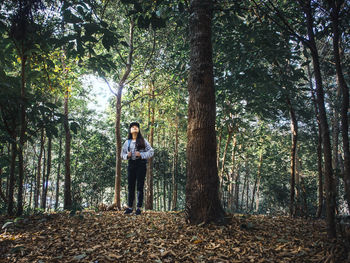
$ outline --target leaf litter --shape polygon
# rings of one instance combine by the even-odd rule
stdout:
[[[324,220],[298,219],[286,217],[275,217],[259,215],[249,216],[237,214],[227,216],[227,224],[218,226],[210,224],[190,225],[186,224],[183,213],[146,211],[141,216],[125,215],[119,211],[109,211],[103,212],[85,211],[73,216],[66,212],[31,216],[15,224],[8,224],[8,218],[0,218],[1,225],[7,224],[5,228],[0,234],[0,262],[89,262],[93,263],[108,262],[294,262],[347,262],[347,252],[343,242],[340,238],[332,241],[327,238]]]

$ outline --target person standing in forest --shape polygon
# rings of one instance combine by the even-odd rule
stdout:
[[[140,126],[138,122],[132,122],[129,126],[129,131],[128,138],[125,142],[122,148],[121,157],[124,160],[128,160],[128,206],[126,210],[125,209],[125,214],[131,214],[133,211],[133,204],[135,196],[135,187],[137,183],[137,208],[135,214],[140,216],[141,212],[141,208],[143,204],[144,184],[145,179],[146,175],[147,163],[147,159],[151,158],[154,154],[154,150],[146,139],[144,139],[140,131]]]

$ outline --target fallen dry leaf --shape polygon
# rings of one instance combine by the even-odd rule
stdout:
[[[97,213],[92,211],[86,211],[72,217],[67,213],[61,213],[28,217],[26,223],[12,228],[4,229],[0,234],[0,262],[143,262],[292,262],[346,262],[347,256],[341,239],[331,242],[326,235],[326,227],[324,221],[320,220],[292,219],[288,217],[250,216],[230,215],[226,226],[218,226],[209,224],[197,226],[187,225],[181,213],[145,211],[141,216],[126,216],[120,211],[109,211]],[[4,224],[8,218],[0,218],[0,225]],[[253,228],[241,226],[254,226]]]

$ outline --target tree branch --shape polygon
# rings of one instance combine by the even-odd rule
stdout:
[[[108,86],[110,90],[113,95],[117,96],[117,95],[112,89],[107,79],[103,76],[101,76],[104,81],[105,81]]]
[[[146,96],[150,96],[153,94],[149,93],[144,93],[146,94],[143,94],[140,96],[136,98],[126,102],[121,105],[121,107],[126,106]],[[152,95],[155,97],[165,94],[163,93],[168,90],[171,86],[172,85],[169,85],[162,90],[156,95]]]
[[[143,67],[143,70],[129,81],[125,84],[129,84],[142,74],[145,72],[146,68],[154,54],[156,43],[156,35],[154,31],[154,34],[152,50],[146,62]]]

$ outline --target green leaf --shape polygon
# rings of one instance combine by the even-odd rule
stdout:
[[[152,21],[148,18],[144,18],[143,16],[139,16],[137,20],[137,26],[140,28],[146,28],[146,30],[149,26],[151,22]]]
[[[91,34],[89,35],[96,33],[101,32],[101,28],[98,24],[94,23],[87,23],[82,26],[85,28],[87,34]]]
[[[119,43],[126,47],[129,47],[128,43],[126,41],[122,41]]]
[[[76,134],[77,134],[77,131],[79,127],[79,124],[76,122],[72,122],[70,125],[70,129]]]
[[[85,36],[82,36],[81,40],[84,42],[90,42],[95,43],[99,41],[97,39],[93,37],[88,35],[83,35]]]
[[[72,11],[68,10],[65,10],[63,13],[63,17],[65,21],[65,22],[74,24],[83,22],[83,20],[75,15],[70,12]]]

